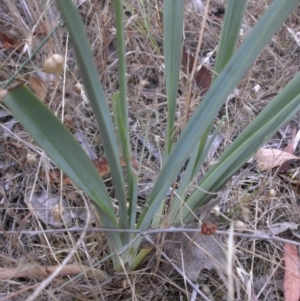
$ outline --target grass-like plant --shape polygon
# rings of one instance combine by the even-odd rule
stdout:
[[[105,228],[146,230],[150,227],[159,227],[191,222],[194,218],[194,212],[210,201],[215,193],[221,189],[258,148],[286,122],[290,119],[299,107],[300,95],[299,74],[294,78],[236,139],[220,157],[217,162],[205,175],[194,192],[190,193],[189,187],[202,166],[213,139],[208,140],[214,119],[230,94],[272,37],[299,2],[299,0],[275,0],[236,51],[236,47],[247,0],[229,0],[226,12],[212,86],[206,94],[178,139],[174,142],[174,126],[181,56],[183,23],[184,0],[164,1],[163,10],[165,75],[168,107],[166,141],[162,168],[138,218],[136,210],[137,204],[137,177],[132,171],[129,131],[127,120],[128,113],[123,18],[123,6],[121,0],[115,0],[114,5],[117,35],[119,86],[119,93],[114,96],[114,125],[104,90],[98,80],[98,75],[88,41],[79,13],[70,0],[55,0],[70,34],[84,86],[98,124],[102,142],[110,168],[115,191],[119,206],[119,217],[116,216],[106,187],[91,161],[73,136],[45,105],[25,86],[18,86],[10,90],[3,102],[23,125],[34,139],[56,163],[93,202]],[[138,238],[120,256],[114,255],[113,262],[115,269],[122,267],[121,261],[133,269],[142,256],[137,256],[142,238]],[[134,239],[134,234],[116,232],[107,233],[111,251],[120,250]],[[189,162],[181,182],[173,198],[169,201],[167,214],[164,205],[170,188],[188,157]],[[120,163],[120,156],[124,157],[126,164],[126,173],[123,173]]]

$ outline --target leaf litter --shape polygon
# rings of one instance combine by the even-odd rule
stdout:
[[[299,143],[300,137],[300,131],[296,132],[296,128],[293,128],[292,133],[292,138],[289,144],[282,150],[270,148],[271,149],[262,148],[257,151],[256,156],[257,163],[258,167],[261,171],[269,170],[279,166],[278,173],[284,173],[287,169],[293,160],[299,160],[300,157],[293,155]]]
[[[172,233],[167,234],[164,241],[163,248],[166,253],[176,265],[178,265],[187,277],[194,282],[197,281],[200,274],[204,269],[209,270],[226,271],[226,257],[224,245],[219,236],[207,235],[202,235],[199,228],[199,234],[187,233]],[[171,272],[172,268],[168,266],[164,268],[166,272]],[[200,226],[197,224],[193,224],[187,228],[196,228]]]
[[[284,151],[276,149],[270,149],[262,148],[256,152],[256,157],[258,168],[262,171],[263,171],[275,168],[275,167],[279,167],[286,162],[292,160],[300,160],[300,157],[294,155]]]
[[[84,222],[86,221],[87,209],[78,207],[74,208],[70,208],[67,201],[63,200],[61,203],[59,196],[50,194],[45,191],[38,192],[28,193],[25,200],[26,203],[31,210],[34,215],[45,224],[54,227],[60,227],[65,226],[70,227],[75,226],[76,219],[79,219]],[[95,222],[95,216],[92,215],[91,218],[90,223]]]
[[[45,100],[47,93],[47,88],[44,82],[36,76],[32,75],[31,75],[29,79],[30,86],[37,96],[43,101]]]
[[[298,247],[297,246],[286,243],[284,246],[284,260],[285,264],[284,285],[283,283],[284,291],[285,301],[299,301],[300,295],[300,264]]]
[[[163,75],[161,71],[162,60],[161,53],[155,52],[137,28],[137,21],[143,20],[137,1],[128,1],[128,15],[124,16],[126,20],[126,39],[128,75],[134,70],[141,75],[140,80],[150,83],[148,88],[133,83],[128,86],[129,111],[134,120],[130,129],[136,138],[149,136],[149,141],[155,148],[156,159],[145,157],[137,146],[137,139],[132,139],[133,151],[143,170],[148,170],[139,175],[145,189],[144,198],[147,198],[160,167],[160,156],[163,152],[163,143],[165,130],[166,102]],[[269,100],[249,93],[257,83],[270,95],[274,96],[282,89],[290,77],[298,71],[297,64],[299,58],[295,41],[283,27],[271,43],[272,55],[269,48],[262,54],[239,87],[239,93],[228,99],[218,118],[225,113],[229,117],[222,130],[223,141],[212,157],[217,159],[218,155],[246,126],[247,115],[240,109],[243,102],[257,114],[260,104],[266,105]],[[222,214],[229,218],[238,218],[239,205],[247,206],[253,215],[257,214],[257,218],[248,221],[250,228],[263,229],[269,227],[274,235],[286,228],[296,232],[299,219],[291,208],[290,201],[294,195],[296,206],[298,202],[298,191],[269,173],[270,169],[265,172],[257,172],[252,168],[253,185],[249,188],[247,183],[237,183],[230,191],[227,198],[220,205]],[[118,89],[118,82],[114,38],[110,33],[114,31],[113,20],[109,1],[92,2],[86,1],[79,8],[88,21],[87,30],[92,41],[93,51],[97,56],[100,77],[109,96]],[[26,189],[26,184],[36,166],[30,166],[19,158],[20,148],[11,146],[15,135],[23,140],[25,145],[32,140],[15,121],[11,133],[4,131],[5,146],[13,163],[6,173],[7,165],[3,159],[2,182],[9,188],[5,190],[7,202],[3,199],[3,224],[9,229],[17,222],[10,223],[7,214]],[[41,28],[38,20],[44,13],[42,5],[36,6],[34,1],[27,1],[32,18],[23,10],[21,10],[19,24],[15,13],[21,8],[6,0],[0,6],[3,28],[9,24],[19,41],[28,41],[30,36],[33,43],[28,45],[32,50],[51,29],[44,20]],[[97,133],[97,127],[92,125],[91,111],[82,92],[76,96],[72,89],[80,80],[72,49],[68,47],[68,73],[66,79],[66,90],[71,96],[66,104],[66,109],[72,112],[81,108],[77,126],[81,132]],[[66,235],[59,245],[52,244],[45,247],[43,238],[32,244],[26,242],[20,237],[22,251],[28,252],[43,265],[52,266],[60,262],[61,257],[56,255],[56,250],[66,250],[74,244]],[[85,284],[90,288],[95,282],[79,282],[73,277],[69,283],[65,282],[67,291],[74,299],[98,299],[90,295],[95,293],[99,299],[104,298],[108,300],[124,299],[124,295],[112,287],[107,290],[97,283],[93,286],[93,290],[85,289]],[[251,253],[252,258],[245,253],[239,264],[246,270],[250,271],[249,262],[263,257],[259,270],[253,270],[253,278],[257,279],[262,273],[262,266],[267,272],[281,258],[272,242],[261,246],[257,241],[256,248]],[[191,10],[186,11],[184,48],[195,54],[195,43],[202,25],[200,11],[194,6]],[[200,52],[200,57],[206,57],[209,52],[213,60],[219,43],[220,23],[213,11],[206,25],[207,27]],[[188,254],[187,245],[196,245],[191,243],[193,236],[185,237],[186,243],[181,245],[184,255],[195,257],[189,262],[184,262],[183,270],[192,269],[191,278],[196,277],[205,270],[218,268],[219,264],[205,263],[203,258],[212,260],[203,250],[199,257],[202,262],[195,270],[192,266],[197,260],[197,251]],[[106,251],[105,246],[100,246],[101,239],[87,237],[86,251],[79,254],[81,261],[88,266],[99,260]],[[2,64],[1,80],[6,81],[8,77],[25,58],[9,50],[4,48],[0,58]],[[152,300],[189,298],[189,291],[182,289],[184,284],[176,282],[176,295],[172,295],[172,290],[159,283],[154,284],[155,292]],[[29,69],[36,73],[41,64],[41,58],[62,50],[59,39],[52,39],[36,58],[29,63]],[[46,207],[43,203],[57,194],[51,183],[50,194],[35,192],[39,201],[35,207],[38,213],[45,207],[50,215],[59,201],[56,197]],[[253,25],[253,17],[265,10],[266,1],[251,1],[243,26],[250,29]],[[151,272],[144,270],[128,277],[134,277],[136,299],[141,300],[145,297],[139,283],[152,281]],[[62,83],[58,82],[58,89],[47,95],[45,102],[48,106],[51,95],[51,109],[61,116]],[[215,299],[224,298],[223,286],[227,283],[220,280],[206,278],[207,284],[218,292],[212,294]],[[103,154],[99,140],[94,140],[95,134],[86,138],[88,147],[92,146],[98,158],[102,158]],[[216,236],[208,237],[199,234],[198,246],[204,245],[211,254],[214,250],[215,244],[207,241]],[[15,278],[13,282],[6,282],[5,296],[9,292],[17,292],[24,283]],[[153,41],[161,42],[161,26],[153,17],[153,24],[150,32],[154,37]],[[185,104],[185,92],[182,80],[179,87],[178,117]],[[160,121],[154,124],[143,111],[150,109],[157,113]],[[298,21],[294,22],[292,17],[287,21],[294,32],[299,32]],[[47,220],[45,212],[37,217],[49,227],[57,227]],[[63,202],[63,218],[69,219],[68,204]],[[194,107],[202,100],[199,91],[195,91]],[[12,248],[9,238],[1,248],[6,251]],[[276,189],[277,195],[273,197],[268,196],[269,186]],[[183,238],[170,236],[170,240],[174,239],[178,246]],[[174,259],[180,264],[182,257],[178,252]],[[6,253],[8,257],[22,256],[16,250],[15,254]],[[60,37],[65,37],[62,26],[57,32]],[[29,81],[30,74],[21,74],[21,78]],[[51,288],[65,293],[53,282]],[[5,115],[2,125],[7,125],[9,116]],[[27,226],[31,230],[37,227],[34,222]],[[243,300],[250,296],[244,288]],[[8,186],[6,180],[7,174],[12,174]],[[151,2],[145,2],[147,9],[152,9]],[[1,265],[8,266],[7,262],[1,257]],[[49,298],[47,288],[42,298]],[[68,195],[63,191],[64,200],[68,202]],[[62,298],[55,296],[60,299],[72,300],[64,294]],[[214,255],[222,260],[221,249],[219,253]],[[32,35],[31,29],[35,24],[37,29]],[[283,225],[279,227],[272,227],[275,222]],[[46,15],[54,10],[52,5]],[[166,280],[172,284],[172,276]],[[49,80],[41,78],[47,85]],[[290,225],[285,225],[286,221],[291,221]],[[202,172],[208,171],[205,165]],[[104,163],[104,171],[108,173]],[[64,190],[72,189],[64,186]],[[37,158],[41,155],[36,151]],[[131,36],[131,31],[137,34]],[[6,10],[5,3],[9,4]],[[154,11],[153,16],[158,12]],[[283,47],[286,53],[282,52]],[[180,129],[180,119],[178,125]]]
[[[293,136],[290,143],[282,150],[284,151],[291,154],[294,154],[299,143],[300,137],[300,130],[296,135],[296,128],[293,128],[292,134]],[[292,161],[293,160],[288,160],[281,165],[279,169],[279,173],[282,173],[286,171],[290,165],[290,164]]]

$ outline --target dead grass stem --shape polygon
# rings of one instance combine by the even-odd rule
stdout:
[[[154,275],[155,255],[151,257],[136,271],[113,274],[109,260],[101,261],[109,254],[105,234],[95,231],[91,231],[82,236],[82,229],[101,229],[101,223],[93,213],[88,223],[84,196],[72,185],[64,185],[62,176],[59,183],[54,183],[48,175],[55,167],[19,124],[1,107],[0,111],[1,129],[0,162],[1,168],[0,195],[0,232],[6,235],[0,235],[0,300],[29,300],[35,296],[39,300],[132,300],[172,300],[176,299],[188,300],[192,293],[191,287],[207,300],[223,300],[228,294],[228,278],[220,273],[204,270],[198,278],[199,288],[191,282],[187,286],[178,274],[164,273],[159,269]],[[299,224],[299,167],[293,164],[286,175],[280,175],[273,171],[261,172],[253,165],[248,164],[249,173],[232,187],[226,198],[220,202],[221,215],[217,218],[208,213],[208,217],[219,225],[219,234],[227,234],[230,221],[241,220],[246,224],[249,232],[234,236],[234,251],[231,274],[231,287],[234,298],[247,299],[282,300],[282,243],[287,241],[298,245],[297,233],[290,225]],[[137,211],[141,210],[161,167],[166,128],[166,97],[163,58],[163,37],[161,11],[161,1],[127,0],[125,4],[125,29],[129,116],[133,157],[138,162],[139,184],[139,201]],[[214,154],[212,161],[217,160],[220,155],[267,104],[291,79],[299,70],[299,38],[300,26],[299,11],[295,11],[285,23],[253,65],[217,117],[216,122],[225,114],[227,119],[221,130],[222,142]],[[78,89],[81,80],[71,43],[64,27],[59,26],[43,47],[18,74],[15,81],[30,83],[30,77],[35,76],[44,83],[46,88],[44,101],[57,115],[76,137],[81,137],[83,146],[87,148],[91,157],[103,157],[103,150],[94,117],[83,90]],[[4,0],[0,5],[0,83],[2,87],[8,81],[60,21],[53,1],[16,1]],[[93,1],[80,1],[79,9],[87,30],[99,75],[110,104],[112,94],[118,90],[118,77],[115,32],[111,1]],[[201,46],[196,61],[197,66],[205,62],[212,71],[219,40],[223,16],[218,13],[223,1],[211,0],[207,21],[203,24],[203,16],[187,4],[185,14],[185,35],[183,49],[196,56],[200,28],[204,28]],[[190,92],[187,74],[182,69],[180,77],[175,134],[179,135],[185,125],[183,117],[189,106],[188,119],[201,100],[201,90],[194,85]],[[40,197],[42,191],[57,199],[59,206],[72,217],[55,220],[50,224],[48,219],[43,219],[32,204],[32,196]],[[58,79],[47,76],[41,71],[43,61],[53,53],[60,53],[66,56],[66,67],[64,75]],[[240,40],[244,39],[263,12],[270,1],[251,0],[248,5]],[[289,143],[293,127],[299,128],[299,114],[268,142],[267,146],[281,149]],[[108,176],[106,182],[111,194],[114,207],[118,213],[118,205]],[[272,236],[275,224],[290,226],[280,234]],[[47,207],[49,199],[44,198],[46,217],[53,216],[54,207]],[[103,284],[99,276],[104,270],[113,280]],[[53,274],[55,270],[57,277],[53,277],[42,288],[40,279]],[[199,174],[199,180],[212,162],[207,162]],[[90,268],[89,274],[78,276],[84,267]],[[275,195],[270,195],[270,189],[275,189]],[[192,101],[187,106],[187,97]],[[57,267],[62,267],[61,272],[57,272]],[[74,227],[75,231],[64,229]],[[37,295],[32,294],[39,287]],[[202,300],[198,295],[194,300]]]

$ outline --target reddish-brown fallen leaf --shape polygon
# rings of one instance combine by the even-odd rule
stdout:
[[[2,32],[0,32],[0,40],[3,44],[3,48],[6,49],[8,49],[12,47],[16,44],[16,40],[14,38],[10,37],[6,34]]]
[[[55,184],[61,183],[60,182],[60,171],[56,170],[57,171],[52,171],[48,173],[48,176],[51,182]],[[62,183],[65,185],[69,185],[73,182],[67,176],[63,175]],[[46,178],[46,177],[45,173],[40,173],[39,177],[40,176],[44,181]]]
[[[300,272],[299,274],[300,263],[298,253],[298,249],[296,245],[293,245],[286,243],[284,247],[284,260],[285,264],[284,285],[283,283],[284,291],[285,301],[299,301],[300,295]]]
[[[201,90],[200,94],[203,95],[206,93],[209,88],[210,88],[212,79],[211,74],[208,68],[203,65],[202,65],[199,70],[195,72],[195,82],[198,87],[202,89]],[[187,52],[183,51],[182,56],[182,65],[186,68],[186,72],[190,73],[192,72],[195,60],[194,56],[190,54]]]
[[[200,69],[197,72],[195,78],[196,83],[199,88],[201,88],[201,93],[199,94],[203,95],[207,92],[211,85],[212,77],[211,79],[211,74],[208,68],[206,68],[203,64]]]
[[[103,177],[108,176],[110,173],[109,165],[108,164],[106,157],[103,157],[93,160],[93,162],[100,176]],[[138,167],[138,163],[135,159],[131,159],[132,165],[135,169],[136,168]],[[121,167],[125,167],[126,165],[124,158],[121,158],[120,161]]]
[[[92,161],[94,164],[98,172],[101,177],[105,177],[109,175],[110,174],[110,170],[106,157],[102,157]],[[56,170],[58,171],[53,171],[49,172],[49,178],[51,182],[55,184],[60,183],[60,171]],[[72,182],[70,178],[64,175],[63,178],[62,182],[64,185],[68,185],[72,184]],[[138,168],[138,163],[136,160],[132,159],[132,164],[134,168]],[[125,160],[121,157],[120,162],[122,167],[123,167],[127,166]],[[45,179],[46,178],[45,174],[40,174],[40,178]]]
[[[103,177],[108,176],[110,172],[109,166],[106,158],[104,157],[103,157],[93,160],[93,162],[100,176]]]
[[[185,51],[183,51],[182,56],[182,64],[186,70],[187,73],[191,73],[192,72],[195,59],[194,56]]]
[[[98,172],[101,177],[104,177],[109,175],[110,171],[107,161],[108,160],[104,157],[103,157],[93,160],[93,162]],[[57,171],[53,171],[49,172],[49,177],[52,183],[56,183],[54,184],[60,183],[60,172],[58,169]],[[65,185],[70,185],[72,182],[70,178],[64,175],[63,178],[62,183]],[[45,175],[43,174],[41,174],[41,176],[44,180],[45,179]]]

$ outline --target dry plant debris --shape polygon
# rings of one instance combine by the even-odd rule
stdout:
[[[297,246],[291,245],[287,243],[286,243],[284,247],[285,274],[284,275],[284,292],[285,300],[288,301],[298,301],[300,297],[300,265],[299,254]]]
[[[86,223],[87,217],[86,219],[87,211],[85,208],[78,208],[80,207],[71,208],[68,203],[64,199],[61,203],[58,195],[51,195],[45,191],[40,192],[36,192],[27,195],[25,201],[33,215],[34,215],[45,224],[54,227],[61,227],[65,226],[70,227],[77,225],[73,220],[80,220]],[[95,216],[92,216],[90,222],[91,224],[95,222]]]
[[[280,166],[286,162],[288,161],[295,160],[299,160],[300,158],[300,157],[291,154],[287,152],[276,149],[269,149],[261,148],[261,149],[257,151],[256,156],[257,164],[260,170],[264,171],[267,170]]]
[[[206,93],[209,88],[210,88],[212,80],[211,74],[209,70],[205,65],[201,65],[199,69],[196,72],[194,76],[197,87],[201,89],[200,94],[202,96]],[[185,51],[183,51],[182,56],[182,64],[185,69],[187,74],[191,74],[195,63],[195,57]]]
[[[101,177],[107,177],[110,173],[110,171],[108,163],[106,157],[102,157],[97,159],[92,160],[92,161]],[[60,175],[61,175],[60,171],[52,171],[47,174],[52,182],[57,184],[61,182]],[[71,179],[67,176],[63,176],[63,180],[62,181],[64,185],[71,185],[72,183]],[[120,162],[122,167],[123,167],[127,166],[123,158],[121,158]],[[133,159],[132,160],[133,167],[137,168],[138,166],[137,162]],[[43,174],[40,174],[41,178],[45,179],[47,175]]]
[[[257,164],[259,169],[263,171],[271,169],[277,167],[279,167],[278,173],[284,173],[287,169],[293,160],[299,160],[300,157],[293,155],[298,145],[300,137],[300,132],[299,130],[296,136],[296,129],[294,128],[292,132],[292,137],[291,141],[282,151],[277,149],[268,149],[262,148],[257,151],[256,156]]]
[[[37,77],[35,76],[30,76],[29,80],[30,86],[37,96],[42,100],[44,100],[46,96],[47,92],[47,88],[44,82]]]
[[[202,270],[206,269],[208,270],[215,269],[224,271],[226,264],[225,248],[223,244],[217,236],[212,236],[205,232],[205,235],[186,233],[178,233],[174,234],[168,234],[163,242],[165,253],[178,265],[188,278],[194,282],[196,282]],[[166,271],[171,269],[169,267],[165,267]],[[193,225],[193,227],[197,227],[199,225]]]
[[[44,267],[23,264],[15,268],[0,268],[0,280],[8,280],[16,278],[36,278],[40,279],[48,277],[51,274],[57,269],[57,266],[52,266]],[[80,274],[84,274],[88,277],[92,278],[96,276],[99,281],[103,282],[109,280],[110,278],[105,272],[97,269],[90,269],[90,267],[81,265],[66,265],[59,274],[58,276],[76,275]]]
[[[41,231],[86,223],[86,212],[80,211],[84,207],[83,197],[67,177],[61,177],[55,166],[36,145],[16,120],[3,107],[0,111],[0,231]],[[126,47],[129,117],[132,149],[140,183],[138,189],[139,198],[138,209],[142,208],[160,169],[165,139],[166,121],[166,98],[162,51],[163,38],[161,17],[159,11],[162,1],[145,1],[127,0],[124,20]],[[296,241],[300,238],[298,227],[300,213],[299,194],[300,181],[298,161],[289,159],[299,158],[299,145],[295,143],[300,122],[298,115],[263,147],[270,152],[263,158],[269,165],[262,170],[251,164],[244,167],[248,172],[247,176],[236,183],[221,201],[213,223],[221,230],[226,230],[231,221],[241,220],[247,227],[248,232],[275,235]],[[27,82],[32,89],[72,132],[98,167],[99,173],[105,177],[115,210],[119,209],[109,177],[109,173],[94,118],[83,88],[71,44],[65,29],[61,26],[18,77],[17,82]],[[215,129],[224,114],[226,120],[206,163],[198,176],[194,186],[223,151],[299,70],[299,50],[300,14],[298,9],[289,18],[259,57],[222,109],[216,119]],[[111,276],[116,280],[104,285],[97,275],[58,277],[39,295],[39,300],[188,300],[193,292],[177,274],[162,273],[162,268],[153,275],[156,257],[150,257],[138,271]],[[0,5],[0,81],[1,87],[61,19],[52,1],[17,1],[3,0]],[[191,98],[190,113],[194,111],[210,83],[220,35],[224,6],[221,0],[212,1],[199,55],[195,57],[205,1],[187,1],[184,29],[185,33],[182,70],[180,76],[176,121],[176,135],[182,131],[192,63],[196,60],[196,74]],[[282,266],[282,260],[288,261],[279,242],[236,237],[235,241],[236,253],[232,272],[235,283],[235,299],[284,300],[284,276],[290,268]],[[223,248],[223,240],[216,236],[182,236],[167,236],[171,243],[164,246],[174,254],[179,266],[205,291],[208,287],[210,300],[224,300],[227,296],[227,282],[225,274],[216,274],[212,269],[220,266],[211,256],[226,266]],[[24,258],[30,258],[41,270],[58,266],[74,247],[80,233],[69,232],[65,234],[14,235],[0,234],[0,267],[13,272]],[[101,81],[109,101],[118,88],[118,79],[115,32],[111,1],[80,1],[79,9],[85,23]],[[110,272],[105,235],[97,233],[88,233],[70,264]],[[18,277],[11,281],[1,280],[0,297],[12,300],[25,300],[40,283],[37,278]],[[270,2],[269,0],[249,0],[240,41],[244,39]],[[54,53],[66,53],[66,73],[58,76],[42,72],[43,62]],[[288,159],[288,168],[279,175],[274,167],[275,159],[283,166]],[[91,218],[92,227],[102,227],[97,218]],[[181,241],[182,249],[174,249],[174,241]],[[249,212],[246,221],[243,212],[245,207]],[[29,194],[37,204],[29,203]],[[293,143],[292,150],[285,149]]]

